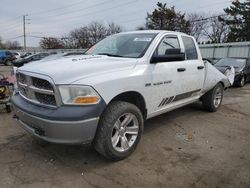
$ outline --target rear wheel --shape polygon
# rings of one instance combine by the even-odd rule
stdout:
[[[239,84],[239,87],[243,87],[245,84],[245,76],[242,76],[241,80]]]
[[[223,96],[223,86],[220,82],[219,84],[217,84],[214,88],[209,91],[203,96],[202,97],[202,103],[205,109],[211,112],[214,112],[218,110],[222,102]]]
[[[135,149],[140,140],[143,130],[143,117],[141,111],[133,104],[121,101],[113,101],[107,108],[104,112],[100,120],[94,143],[95,149],[101,154],[107,158],[113,160],[121,160],[129,156]]]

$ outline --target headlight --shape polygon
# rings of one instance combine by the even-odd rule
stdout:
[[[58,87],[61,95],[62,101],[64,104],[77,105],[85,105],[98,104],[100,101],[100,97],[93,88],[89,87],[89,86],[67,85],[62,85]]]

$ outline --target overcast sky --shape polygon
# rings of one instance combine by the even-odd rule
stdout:
[[[156,3],[160,0],[79,0],[5,0],[1,0],[0,13],[0,36],[5,40],[18,40],[22,46],[23,44],[23,38],[18,36],[23,36],[22,15],[27,14],[27,24],[26,29],[27,35],[38,36],[47,36],[60,37],[75,28],[77,28],[87,24],[92,21],[99,21],[105,24],[107,23],[114,22],[119,24],[127,31],[134,30],[136,27],[145,23],[145,19],[147,12],[151,12],[156,7]],[[207,1],[203,0],[163,0],[159,2],[164,2],[171,6],[175,6],[177,10],[187,14],[195,12],[205,14],[218,14],[223,13],[223,8],[227,7],[231,4],[231,0],[211,0]],[[27,46],[38,46],[41,39],[29,37],[27,39]]]

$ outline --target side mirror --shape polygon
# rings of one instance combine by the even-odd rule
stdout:
[[[155,63],[167,62],[176,61],[184,61],[185,59],[185,53],[183,53],[182,54],[181,49],[168,49],[165,51],[165,55],[158,55],[154,54],[151,59],[150,63],[154,64]]]

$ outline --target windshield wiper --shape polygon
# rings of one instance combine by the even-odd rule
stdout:
[[[95,55],[106,55],[112,57],[123,57],[125,56],[115,55],[117,54],[104,53],[98,53]]]

